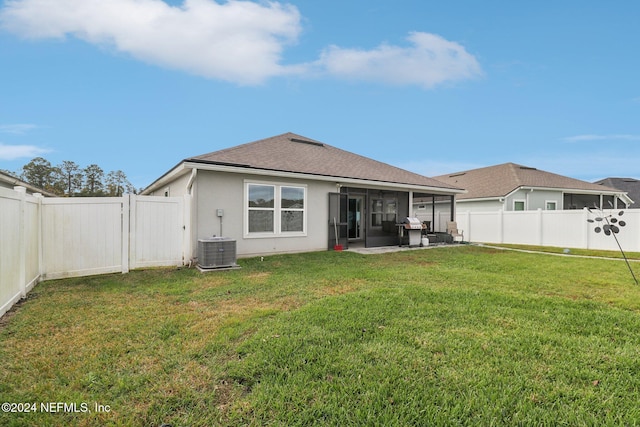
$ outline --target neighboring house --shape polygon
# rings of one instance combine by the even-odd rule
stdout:
[[[23,181],[13,176],[6,173],[0,172],[0,187],[12,189],[17,186],[25,187],[28,194],[40,193],[44,196],[55,197],[55,194],[49,192],[34,186]]]
[[[537,210],[558,210],[581,209],[585,207],[624,208],[633,202],[625,192],[605,186],[591,183],[513,163],[507,163],[499,165],[442,175],[434,178],[450,185],[466,189],[467,193],[458,196],[456,200],[458,212],[495,211],[499,210],[508,211]],[[414,207],[420,206],[421,200],[414,199]]]
[[[414,197],[446,197],[450,208],[449,218],[454,218],[455,195],[465,192],[457,187],[336,148],[324,143],[291,133],[281,135],[183,160],[144,190],[142,194],[172,196],[190,195],[191,211],[191,246],[194,256],[198,239],[222,236],[236,239],[236,249],[239,256],[324,250],[334,247],[338,233],[338,243],[344,245],[384,246],[398,244],[398,222],[409,216]]]
[[[611,177],[595,182],[595,184],[602,185],[607,187],[614,188],[627,193],[627,195],[635,202],[628,208],[640,208],[640,203],[637,202],[640,201],[640,180],[632,178],[615,178]]]

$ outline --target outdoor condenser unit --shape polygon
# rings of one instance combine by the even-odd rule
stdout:
[[[198,240],[198,266],[202,269],[233,268],[237,268],[236,259],[236,242],[234,239],[223,237],[215,237],[211,238]]]

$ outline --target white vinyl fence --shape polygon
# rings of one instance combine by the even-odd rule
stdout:
[[[0,316],[29,291],[39,280],[117,272],[126,273],[132,268],[181,265],[190,258],[189,228],[185,222],[190,204],[187,199],[162,197],[127,195],[115,198],[47,198],[27,194],[22,187],[15,190],[0,188]]]
[[[591,223],[587,219],[595,219],[598,215],[585,210],[532,211],[461,212],[457,212],[456,217],[458,228],[464,230],[464,241],[490,243],[502,243],[589,249],[619,250],[613,235],[608,236],[601,232],[597,234],[594,230],[597,225],[602,226],[605,222]],[[612,215],[614,219],[624,221],[626,224],[616,236],[623,250],[628,251],[640,252],[640,209],[626,210],[605,210],[603,215]],[[622,216],[618,216],[620,212],[624,212]]]
[[[20,299],[25,297],[27,293],[40,279],[40,263],[39,248],[41,239],[40,230],[40,203],[41,197],[27,195],[24,187],[16,191],[0,187],[0,316],[10,309],[12,305]]]

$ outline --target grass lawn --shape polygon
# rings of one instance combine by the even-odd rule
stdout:
[[[502,247],[506,248],[528,250],[532,251],[545,252],[557,254],[584,256],[601,257],[624,259],[620,251],[612,251],[588,249],[570,248],[543,246],[509,244],[488,244],[488,246]],[[632,252],[624,251],[628,260],[640,260],[640,253],[636,252]]]
[[[464,246],[376,255],[328,252],[240,260],[241,270],[204,274],[190,269],[133,271],[129,274],[49,281],[38,285],[23,304],[3,319],[0,328],[0,391],[3,402],[36,404],[36,412],[0,412],[0,426],[114,425],[129,426],[295,425],[640,425],[640,288],[634,284],[623,261],[560,257]]]

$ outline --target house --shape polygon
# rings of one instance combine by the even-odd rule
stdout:
[[[14,189],[14,187],[19,186],[26,188],[26,192],[29,194],[33,194],[37,193],[50,197],[55,197],[56,195],[52,193],[39,188],[21,180],[9,174],[0,171],[0,187],[5,188]]]
[[[640,180],[632,178],[616,178],[610,177],[605,179],[595,182],[595,184],[602,185],[607,187],[614,188],[627,193],[628,196],[635,202],[628,208],[640,208],[640,204],[636,202],[640,200]]]
[[[633,202],[625,191],[579,180],[511,162],[498,165],[453,173],[434,178],[452,186],[466,189],[467,193],[458,195],[456,202],[458,212],[467,211],[473,212],[502,210],[506,211],[541,210],[558,210],[581,209],[585,207],[602,207],[625,208]],[[423,205],[425,200],[414,198],[414,207],[419,214]]]
[[[222,236],[235,239],[238,256],[326,250],[337,244],[372,247],[398,244],[398,222],[409,216],[414,197],[436,197],[448,199],[449,218],[454,218],[455,197],[465,191],[457,187],[334,147],[325,143],[292,133],[280,135],[183,160],[144,190],[142,195],[187,196],[191,207],[190,229],[191,247],[194,255],[198,239]]]

